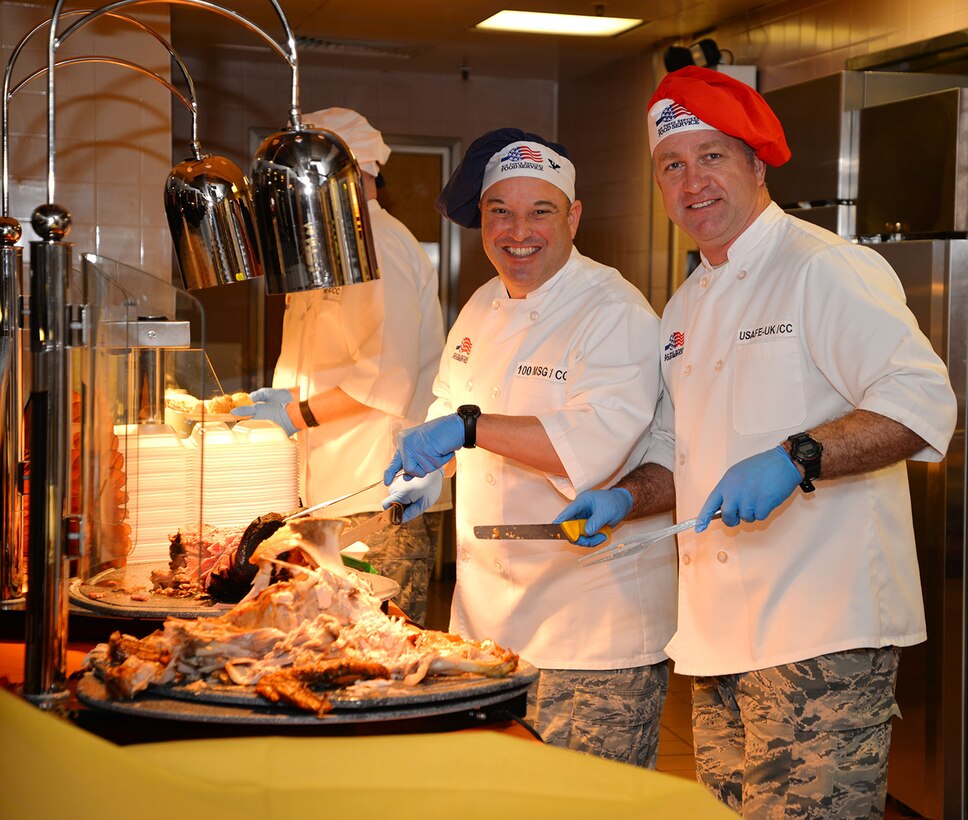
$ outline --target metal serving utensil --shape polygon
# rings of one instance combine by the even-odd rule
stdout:
[[[634,554],[651,545],[665,538],[692,528],[697,524],[697,518],[692,518],[664,528],[652,531],[639,538],[632,541],[606,545],[587,555],[579,558],[579,565],[584,566],[591,566]],[[721,518],[721,511],[716,511],[711,520]]]
[[[325,508],[374,488],[384,483],[382,478],[377,481],[348,493],[301,510],[291,514],[283,519],[284,523],[307,515],[318,510]],[[394,478],[399,477],[403,472],[401,469]]]

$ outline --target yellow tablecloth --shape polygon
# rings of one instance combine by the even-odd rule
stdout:
[[[736,816],[694,782],[486,731],[437,734],[318,738],[261,737],[167,742],[120,747],[97,737],[0,689],[0,817],[9,820],[85,819],[202,817],[208,820],[251,818],[379,818],[383,820],[534,818],[599,818],[617,820],[624,818],[727,818]]]

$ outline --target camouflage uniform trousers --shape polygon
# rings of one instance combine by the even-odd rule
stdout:
[[[838,652],[790,664],[739,674],[693,679],[693,728],[698,780],[726,804],[748,818],[882,818],[886,799],[888,755],[892,717],[899,714],[894,697],[899,651],[896,647]]]
[[[370,550],[363,558],[383,575],[397,581],[402,591],[392,599],[409,618],[419,624],[424,624],[427,612],[429,583],[436,561],[438,541],[442,527],[443,512],[429,512],[399,526],[389,525],[364,539]],[[376,513],[364,513],[346,517],[350,520],[347,528],[357,525]]]
[[[528,691],[526,720],[542,737],[546,743],[648,768],[655,768],[659,736],[659,723],[669,683],[669,662],[664,661],[654,665],[616,670],[561,670],[543,669]]]

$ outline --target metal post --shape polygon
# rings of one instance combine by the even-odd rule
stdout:
[[[30,436],[30,503],[28,549],[28,588],[26,597],[24,695],[45,704],[64,691],[66,683],[67,607],[67,571],[65,543],[65,524],[70,496],[70,394],[66,296],[71,257],[71,244],[60,241],[69,229],[70,217],[64,210],[48,204],[37,209],[32,217],[32,227],[45,240],[31,243],[31,301],[29,343],[33,362],[33,386],[29,398]]]
[[[0,426],[0,442],[2,453],[0,468],[0,603],[18,600],[24,592],[24,552],[22,538],[22,492],[21,483],[24,448],[23,431],[21,318],[22,252],[16,245],[21,235],[20,223],[10,217],[0,217]]]

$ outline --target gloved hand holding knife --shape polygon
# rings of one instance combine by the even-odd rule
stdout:
[[[591,547],[598,546],[608,538],[608,534],[600,531],[606,526],[615,527],[627,516],[632,507],[633,502],[631,494],[623,488],[613,488],[606,490],[593,490],[580,493],[554,520],[553,524],[574,519],[587,519],[583,533],[574,542],[582,546]]]
[[[465,444],[465,429],[463,420],[456,414],[450,414],[404,430],[398,434],[398,447],[384,475],[384,482],[389,488],[389,494],[382,503],[385,510],[393,502],[404,504],[403,522],[410,521],[427,510],[440,497],[443,480],[443,466],[453,459],[455,451]]]
[[[442,469],[432,471],[425,476],[417,477],[404,474],[393,479],[389,486],[389,494],[382,502],[382,508],[387,509],[395,502],[404,505],[402,520],[404,524],[420,515],[436,502],[442,492],[443,473]]]
[[[766,519],[775,508],[784,502],[803,480],[800,472],[783,446],[778,446],[743,460],[728,469],[706,500],[697,517],[696,532],[704,532],[716,512],[721,510],[723,523],[730,527],[738,525],[740,520],[748,522]]]

